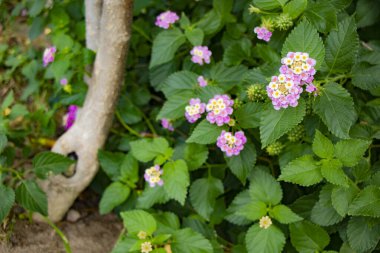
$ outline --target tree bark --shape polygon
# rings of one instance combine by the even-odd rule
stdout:
[[[86,34],[86,46],[93,51],[96,52],[98,48],[98,44],[100,29],[100,25],[102,10],[102,0],[85,0],[85,4]]]
[[[102,11],[96,58],[89,88],[84,105],[78,114],[75,124],[63,135],[58,140],[51,151],[66,155],[73,152],[77,154],[78,159],[75,168],[75,174],[68,178],[62,175],[50,176],[47,181],[42,181],[41,185],[48,197],[48,206],[49,218],[54,222],[60,221],[78,196],[91,182],[98,170],[98,162],[97,155],[98,151],[104,144],[110,128],[120,88],[123,82],[124,76],[126,57],[130,39],[133,7],[133,0],[103,0]],[[96,47],[96,43],[90,46]]]

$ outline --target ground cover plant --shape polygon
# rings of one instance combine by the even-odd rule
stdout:
[[[380,62],[379,3],[374,0],[309,0],[229,0],[171,1],[145,0],[134,2],[132,34],[126,67],[125,79],[116,108],[112,127],[105,146],[98,153],[100,169],[90,187],[100,194],[99,209],[101,214],[114,212],[120,215],[125,228],[114,248],[113,253],[130,252],[268,252],[378,252],[380,236],[380,142]],[[59,135],[73,126],[86,96],[85,76],[90,74],[88,69],[96,54],[85,47],[84,5],[76,1],[25,1],[21,3],[6,2],[1,14],[3,26],[16,22],[28,24],[29,37],[15,40],[6,28],[0,44],[1,95],[0,112],[0,220],[7,220],[15,204],[29,211],[48,216],[47,199],[35,179],[44,180],[53,174],[70,174],[76,158],[74,153],[68,157],[47,150]],[[20,87],[11,83],[26,83]]]

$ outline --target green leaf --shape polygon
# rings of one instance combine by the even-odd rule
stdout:
[[[303,13],[307,6],[307,0],[291,0],[284,6],[283,11],[283,12],[288,14],[293,20],[300,16]]]
[[[128,153],[121,164],[120,169],[120,180],[124,182],[129,182],[133,183],[133,184],[137,182],[139,178],[138,173],[138,164],[137,160],[133,157],[131,153]]]
[[[284,6],[288,0],[253,0],[254,5],[260,9],[266,10],[270,10],[278,8]]]
[[[0,132],[0,154],[2,153],[6,146],[8,142],[7,136],[3,133]]]
[[[326,33],[337,26],[337,12],[334,7],[330,2],[324,1],[320,1],[318,2],[309,2],[307,10],[306,10],[304,15],[317,30],[323,33]]]
[[[362,217],[352,217],[348,223],[347,229],[347,233],[348,241],[351,247],[358,252],[372,252],[378,243],[380,239],[380,226],[378,220],[370,218]]]
[[[267,214],[267,206],[264,202],[260,201],[250,201],[249,203],[243,206],[237,210],[236,214],[244,217],[251,221],[255,221],[258,220]]]
[[[380,217],[380,190],[377,186],[370,185],[364,189],[360,192],[359,193],[353,201],[349,208],[348,214],[350,215],[357,216],[361,216]]]
[[[209,154],[207,146],[199,144],[193,143],[185,143],[181,145],[177,147],[176,146],[175,152],[173,156],[173,159],[184,159],[186,162],[190,171],[195,170],[201,167],[207,159]]]
[[[216,198],[224,192],[224,189],[222,181],[218,179],[211,177],[203,178],[195,180],[192,184],[190,188],[190,200],[195,210],[203,217],[207,220],[209,220],[212,213],[213,213],[216,200]]]
[[[209,123],[206,119],[204,119],[196,126],[191,135],[187,140],[186,142],[191,143],[206,144],[210,144],[215,143],[217,139],[220,135],[222,131],[223,130],[227,130],[227,127],[224,126],[220,127],[215,124],[213,124]]]
[[[270,105],[267,110],[263,111],[261,115],[260,128],[260,136],[263,148],[274,142],[294,127],[300,123],[305,115],[306,111],[306,106],[303,100],[300,100],[299,106],[295,107],[291,107],[284,109],[276,110]]]
[[[347,213],[350,205],[356,196],[359,191],[358,189],[352,186],[348,187],[349,188],[340,187],[336,186],[332,191],[331,200],[332,200],[332,204],[335,209],[340,215],[344,217]]]
[[[338,142],[335,146],[335,156],[342,162],[344,166],[351,167],[353,167],[358,164],[361,159],[366,151],[369,147],[372,141],[368,141],[359,139],[350,139],[348,140],[343,140]]]
[[[294,28],[287,38],[283,46],[282,51],[282,55],[286,56],[288,52],[305,52],[309,53],[310,57],[316,60],[316,69],[318,69],[321,65],[324,60],[325,55],[325,51],[323,43],[317,32],[313,26],[308,22],[304,20]]]
[[[157,117],[158,120],[165,118],[173,120],[183,117],[184,117],[185,113],[185,107],[189,104],[189,100],[195,95],[192,91],[186,91],[170,97],[164,104]]]
[[[226,66],[222,63],[218,63],[212,67],[209,74],[210,74],[210,79],[211,79],[221,88],[225,91],[227,91],[231,89],[239,83],[244,75],[245,75],[247,71],[247,67],[242,65],[229,67]]]
[[[351,4],[352,0],[334,0],[330,1],[333,6],[338,10],[340,10],[346,8]]]
[[[348,91],[341,86],[335,83],[329,83],[323,86],[322,94],[316,98],[314,105],[314,112],[319,115],[319,116],[331,132],[338,137],[346,139],[349,138],[349,131],[351,127],[355,122],[357,118],[356,109],[355,111],[353,100]]]
[[[354,66],[352,70],[352,83],[353,85],[362,89],[367,90],[378,89],[380,86],[380,65],[373,65],[375,66],[365,63],[361,63],[359,64]]]
[[[31,7],[29,8],[28,15],[31,17],[35,17],[40,14],[43,9],[44,9],[46,2],[46,0],[42,0],[38,1],[33,1]]]
[[[250,195],[248,190],[243,190],[235,196],[235,197],[230,205],[227,210],[228,215],[224,218],[233,224],[240,225],[246,225],[252,223],[244,217],[242,216],[244,215],[239,213],[245,211],[242,211],[250,208],[246,207],[248,208],[244,207],[246,206],[251,203],[252,203]],[[261,214],[260,217],[262,217]],[[266,209],[265,212],[266,214]]]
[[[258,253],[256,252],[265,253],[278,253],[282,252],[282,250],[285,244],[285,236],[281,230],[276,227],[277,226],[272,225],[266,229],[259,227],[259,224],[255,224],[251,226],[247,232],[245,239],[248,253]]]
[[[157,225],[156,221],[152,215],[142,210],[133,210],[131,211],[127,211],[123,212],[120,214],[123,221],[124,226],[129,234],[137,235],[140,231],[145,231],[148,235],[152,235],[157,229]]]
[[[61,51],[66,52],[72,48],[74,44],[74,43],[73,39],[69,36],[61,32],[56,34],[52,37],[52,39],[53,43],[56,47],[58,51]]]
[[[165,81],[162,86],[162,90],[164,93],[166,97],[170,99],[173,95],[181,94],[186,91],[190,91],[193,92],[197,89],[199,89],[199,85],[197,81],[198,75],[192,72],[188,71],[180,71],[170,75]]]
[[[348,178],[342,168],[343,166],[342,162],[337,159],[333,159],[329,160],[325,159],[323,161],[322,159],[321,173],[326,180],[331,183],[337,185],[345,187],[348,187]]]
[[[360,28],[372,25],[376,23],[378,21],[379,13],[378,11],[380,7],[380,3],[378,1],[366,0],[359,0],[358,2],[357,0],[356,11],[356,18],[358,27]]]
[[[228,46],[225,51],[223,57],[223,63],[224,63],[229,66],[232,65],[237,65],[241,64],[242,61],[250,57],[252,44],[250,40],[246,39],[242,39]]]
[[[150,187],[147,183],[144,190],[137,200],[136,207],[139,208],[147,209],[151,208],[154,204],[158,204],[156,203],[162,204],[166,203],[170,199],[167,194],[163,187],[155,186],[157,187]]]
[[[151,59],[149,67],[151,69],[156,66],[166,63],[172,60],[178,48],[186,42],[186,38],[184,34],[179,29],[175,28],[174,29],[170,29],[160,32],[155,38],[153,42]]]
[[[180,229],[180,222],[178,218],[174,213],[168,212],[162,212],[158,213],[155,213],[154,216],[157,222],[158,228],[156,232],[157,234],[168,233],[166,234],[171,234],[175,231]]]
[[[0,108],[3,110],[12,105],[13,102],[14,104],[14,94],[13,90],[11,90],[4,99],[2,103],[1,102],[1,106]]]
[[[130,143],[132,155],[138,160],[142,162],[148,162],[154,159],[156,156],[161,155],[165,155],[165,151],[169,148],[169,145],[165,138],[159,137],[160,138],[147,139],[143,139],[131,142]]]
[[[22,182],[16,189],[16,201],[23,207],[28,210],[33,212],[37,212],[45,216],[49,215],[48,214],[48,206],[46,194],[44,193],[34,181],[22,181]]]
[[[255,128],[260,126],[260,120],[263,108],[263,105],[259,103],[249,102],[242,106],[237,109],[234,113],[237,122],[239,126],[246,129],[247,128]]]
[[[327,38],[326,43],[326,55],[325,59],[326,63],[330,70],[329,73],[336,72],[345,72],[350,70],[353,65],[356,58],[359,46],[359,40],[356,26],[354,18],[350,17],[343,20],[339,23],[337,31],[332,31]]]
[[[296,223],[290,224],[290,236],[292,245],[296,248],[298,252],[307,253],[321,252],[330,242],[330,238],[327,232],[322,228],[308,221],[303,221]]]
[[[322,134],[319,130],[316,130],[314,140],[312,146],[313,151],[318,157],[323,158],[333,158],[334,156],[334,146],[330,139],[329,139]]]
[[[200,234],[196,232],[189,228],[185,228],[185,229],[178,230],[173,233],[173,241],[171,244],[171,248],[173,252],[190,253],[212,253],[213,249],[211,243],[205,238]]]
[[[107,151],[99,150],[98,153],[98,159],[100,163],[102,169],[107,175],[110,179],[114,181],[118,180],[118,178],[120,174],[120,167],[125,157],[125,155],[121,153],[115,153]]]
[[[189,173],[185,161],[181,160],[176,160],[178,161],[169,162],[164,165],[162,178],[164,182],[164,189],[168,196],[176,200],[183,205],[184,205],[187,193],[187,188],[190,184]]]
[[[249,175],[255,165],[257,156],[255,147],[252,142],[248,141],[244,146],[244,149],[241,151],[239,155],[230,157],[226,157],[227,164],[233,174],[244,184],[248,175]]]
[[[270,210],[269,213],[270,216],[278,221],[283,224],[288,224],[296,222],[303,220],[304,219],[295,213],[288,207],[284,205],[277,205]]]
[[[310,186],[319,183],[323,178],[319,167],[316,162],[311,155],[306,155],[296,159],[289,163],[281,170],[281,174],[279,180],[293,183],[298,184],[302,186]]]
[[[198,46],[202,45],[204,37],[204,33],[202,29],[197,28],[194,28],[190,29],[186,29],[185,31],[185,35],[186,37],[193,46]]]
[[[1,201],[0,210],[0,225],[5,218],[6,218],[12,207],[15,201],[15,194],[12,188],[10,188],[1,184],[0,185],[0,197]]]
[[[130,194],[130,188],[127,186],[119,182],[114,182],[108,186],[105,190],[100,201],[99,207],[99,211],[101,215],[106,214],[110,212],[116,207],[121,204],[127,199]]]
[[[202,17],[197,24],[197,27],[201,28],[204,31],[205,35],[208,35],[216,33],[219,29],[220,30],[223,24],[221,15],[217,13],[215,9],[212,9],[212,10],[208,12]]]
[[[323,226],[329,226],[335,224],[339,222],[344,218],[338,213],[337,213],[335,209],[333,208],[331,198],[332,190],[335,186],[328,184],[324,186],[323,186],[320,192],[319,196],[319,200],[314,206],[311,213],[311,221],[312,221],[317,224]]]
[[[269,205],[277,205],[281,200],[283,195],[281,187],[279,183],[269,174],[263,171],[259,170],[253,173],[249,190],[252,200],[256,200],[261,201]]]
[[[47,176],[49,172],[54,172],[52,173],[57,174],[65,172],[74,161],[67,157],[60,154],[47,151],[40,153],[33,158],[33,165],[34,171],[39,178],[45,179]]]

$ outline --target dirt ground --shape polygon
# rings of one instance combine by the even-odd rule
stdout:
[[[122,229],[122,222],[116,215],[110,214],[103,216],[99,215],[96,208],[92,203],[90,208],[87,201],[77,201],[72,208],[76,214],[80,214],[80,218],[76,222],[71,222],[67,218],[63,221],[57,224],[66,236],[69,241],[73,253],[110,253]],[[27,220],[18,220],[15,223],[12,231],[8,230],[10,237],[8,241],[0,241],[0,253],[66,253],[61,239],[49,225],[41,223],[31,223]]]

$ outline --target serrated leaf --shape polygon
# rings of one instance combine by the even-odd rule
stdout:
[[[181,160],[176,160],[178,161],[169,162],[164,165],[162,178],[164,182],[164,189],[166,193],[169,197],[178,201],[182,205],[184,205],[187,193],[187,188],[190,184],[189,173],[185,161]]]
[[[227,91],[231,89],[239,83],[247,71],[247,67],[243,65],[236,66],[230,67],[225,66],[223,63],[218,63],[212,67],[209,74],[211,79],[221,88],[225,91]]]
[[[16,201],[23,207],[28,210],[33,212],[37,212],[45,216],[49,215],[48,214],[48,206],[46,194],[44,193],[34,181],[22,181],[21,185],[19,185],[16,189]]]
[[[124,202],[128,197],[130,193],[130,188],[127,186],[119,182],[114,182],[108,186],[105,190],[100,201],[99,206],[99,211],[102,215],[110,212],[116,207]]]
[[[133,210],[131,211],[127,211],[123,212],[120,214],[123,221],[124,226],[127,230],[129,234],[133,234],[136,235],[141,231],[145,231],[148,235],[152,235],[157,229],[157,225],[156,221],[152,215],[145,211],[141,210]]]
[[[334,156],[334,146],[330,139],[329,139],[322,134],[319,130],[316,130],[315,135],[313,142],[312,147],[314,153],[321,158],[333,158]]]
[[[160,155],[164,155],[166,150],[169,148],[169,145],[165,138],[159,137],[160,138],[147,139],[143,139],[131,142],[130,143],[132,155],[138,160],[142,162],[148,162],[152,160],[157,156]]]
[[[55,174],[57,174],[65,172],[74,161],[67,157],[60,154],[47,151],[40,153],[33,158],[33,167],[34,171],[39,178],[45,179],[47,176],[49,172],[51,172]]]
[[[290,224],[290,236],[292,245],[296,248],[298,252],[305,253],[309,253],[320,252],[330,243],[330,238],[327,232],[322,228],[308,221],[304,221],[296,223]]]
[[[137,182],[139,178],[138,173],[138,164],[137,160],[133,157],[131,153],[128,153],[123,160],[120,166],[120,180],[124,182],[129,182],[133,183],[133,184]]]
[[[337,185],[339,185],[344,187],[348,187],[348,178],[342,169],[343,165],[341,161],[337,159],[333,159],[329,160],[325,159],[326,160],[322,160],[321,173],[326,180],[331,183]]]
[[[380,217],[380,189],[375,186],[371,185],[359,192],[359,193],[353,201],[350,206],[348,212],[349,215],[356,216],[361,216]]]
[[[377,220],[371,218],[361,217],[351,217],[350,221],[348,222],[347,231],[348,242],[353,249],[359,252],[367,252],[368,250],[372,251],[378,243],[380,239],[380,225]]]
[[[259,103],[249,102],[238,108],[234,113],[237,122],[240,127],[245,128],[255,128],[260,126],[260,122],[261,114],[263,109],[263,105]]]
[[[329,226],[335,224],[339,222],[344,218],[336,212],[332,205],[331,196],[332,190],[335,186],[328,184],[323,187],[322,188],[319,195],[319,200],[315,205],[312,210],[311,215],[311,221],[319,225],[324,226]]]
[[[217,139],[220,135],[222,131],[223,130],[227,130],[227,127],[224,126],[220,127],[215,124],[213,124],[209,123],[206,119],[204,119],[197,125],[190,136],[186,141],[186,142],[191,143],[206,144],[210,144],[215,143]]]
[[[303,13],[307,6],[307,0],[291,0],[284,6],[283,11],[283,12],[288,14],[293,20],[300,16]]]
[[[217,13],[215,9],[212,9],[212,10],[208,12],[202,17],[197,24],[197,27],[201,28],[204,31],[205,35],[208,35],[216,33],[220,28],[221,30],[222,24],[223,24],[221,15]]]
[[[197,79],[198,75],[192,72],[188,71],[180,71],[170,75],[164,82],[162,86],[162,90],[166,97],[170,99],[172,96],[176,95],[181,94],[186,91],[194,92],[199,86]]]
[[[320,1],[318,2],[310,2],[308,3],[308,7],[304,14],[306,18],[310,21],[313,26],[317,28],[317,30],[323,33],[326,33],[337,26],[337,12],[334,7],[330,2],[324,1]]]
[[[259,227],[259,224],[255,224],[249,228],[246,235],[245,240],[248,253],[254,253],[258,252],[263,253],[278,253],[282,252],[282,250],[285,244],[285,236],[281,230],[276,227],[277,226],[272,225],[266,229]]]
[[[197,28],[194,28],[190,29],[186,29],[185,31],[185,35],[186,37],[193,46],[198,46],[202,45],[204,37],[204,33],[202,29]]]
[[[186,39],[185,35],[180,30],[175,28],[176,29],[171,29],[160,32],[155,38],[153,42],[152,51],[152,55],[149,67],[150,69],[152,68],[168,62],[174,58],[175,53],[181,45],[185,43]]]
[[[284,205],[277,205],[270,210],[269,213],[270,216],[278,221],[283,224],[288,224],[296,222],[303,220],[304,219],[295,213],[288,207]]]
[[[326,43],[326,55],[325,59],[326,63],[329,68],[329,73],[336,72],[340,72],[338,73],[349,71],[353,65],[356,58],[359,46],[359,40],[356,26],[354,18],[350,17],[343,20],[339,23],[337,31],[332,31],[327,38]]]
[[[299,106],[295,107],[290,107],[285,109],[275,110],[271,105],[264,111],[262,113],[260,124],[260,137],[262,144],[263,148],[274,142],[294,127],[300,123],[305,115],[306,111],[306,106],[303,100],[300,100]]]
[[[192,91],[185,91],[180,93],[179,93],[170,97],[164,104],[159,113],[157,116],[158,121],[159,120],[164,118],[174,120],[185,116],[185,108],[189,103],[190,99],[194,96],[194,92]]]
[[[241,215],[239,215],[239,212],[244,209],[245,209],[245,206],[252,202],[251,199],[250,195],[248,190],[244,190],[237,194],[230,205],[227,210],[228,215],[224,218],[233,224],[240,225],[246,225],[251,223],[251,221],[246,219],[246,218]]]
[[[190,171],[195,170],[201,167],[207,159],[209,154],[207,146],[199,144],[193,143],[184,143],[176,148],[173,157],[173,159],[184,159],[186,162]]]
[[[340,10],[346,8],[351,4],[352,0],[334,0],[330,1],[333,6],[338,10]]]
[[[114,181],[116,181],[118,178],[120,174],[120,167],[125,157],[126,156],[122,153],[115,153],[107,151],[102,150],[98,150],[98,159],[102,169],[107,175],[108,177]]]
[[[316,184],[320,182],[323,178],[319,167],[316,162],[311,155],[306,155],[296,159],[289,163],[281,170],[281,174],[279,180],[293,183],[298,184],[302,186],[308,186]]]
[[[369,147],[372,141],[368,141],[359,139],[350,139],[348,140],[343,140],[338,142],[335,146],[335,154],[336,158],[340,160],[343,164],[343,165],[348,167],[352,167],[358,164],[360,160],[363,156],[366,151]]]
[[[217,178],[209,177],[207,178],[203,178],[195,180],[192,184],[190,188],[190,200],[195,210],[203,217],[207,220],[209,220],[211,215],[214,210],[215,202],[216,202],[216,198],[224,192],[223,182]]]
[[[284,6],[288,0],[253,0],[254,5],[260,9],[266,10],[270,10],[278,8]]]
[[[344,217],[347,214],[349,206],[359,191],[358,189],[352,186],[348,187],[349,188],[340,187],[336,186],[332,191],[331,200],[332,200],[332,204],[335,209],[340,215]]]
[[[352,83],[353,85],[362,89],[367,90],[378,89],[380,86],[380,65],[372,65],[365,63],[362,63],[355,65],[352,70]]]
[[[359,0],[358,2],[357,0],[356,11],[356,15],[357,23],[359,28],[369,26],[375,24],[378,20],[379,14],[378,9],[380,8],[380,4],[378,1],[366,0]]]
[[[305,52],[309,53],[310,57],[316,60],[316,64],[315,68],[318,69],[321,65],[324,60],[325,55],[325,51],[323,43],[319,36],[317,31],[308,21],[304,20],[294,28],[287,38],[283,46],[282,51],[282,55],[285,56],[289,52]]]
[[[244,184],[248,175],[249,175],[255,165],[257,156],[255,147],[252,142],[248,141],[244,146],[244,149],[241,151],[239,155],[230,157],[226,157],[227,164],[232,173]]]
[[[8,141],[7,136],[3,133],[0,132],[0,154],[2,153],[6,146]]]
[[[15,194],[12,188],[10,188],[1,184],[0,185],[0,197],[1,201],[0,210],[0,225],[5,218],[6,218],[12,207],[15,201]]]
[[[314,112],[319,115],[319,116],[331,132],[337,137],[346,139],[349,138],[349,131],[351,127],[355,122],[357,117],[356,110],[355,111],[353,100],[348,91],[339,85],[335,83],[329,83],[325,85],[324,84],[322,94],[316,98],[314,105]]]
[[[277,205],[281,200],[283,195],[281,186],[271,175],[265,172],[259,170],[254,172],[252,176],[250,188],[249,190],[252,200],[256,201],[261,201],[269,205]]]
[[[246,39],[243,39],[230,45],[226,48],[224,53],[223,56],[223,63],[227,65],[228,66],[241,64],[242,61],[250,57],[252,44],[250,40]]]
[[[238,210],[237,209],[236,215],[242,216],[251,221],[255,221],[258,220],[267,214],[267,206],[264,202],[260,201],[250,201],[249,203],[243,206]]]
[[[184,228],[186,229],[177,230],[177,231],[173,233],[173,241],[171,244],[171,248],[173,252],[190,253],[212,253],[213,249],[211,244],[205,237],[189,228]]]
[[[163,187],[150,187],[147,183],[144,190],[137,200],[136,207],[138,208],[147,209],[151,208],[154,204],[163,204],[169,201],[169,197]]]

